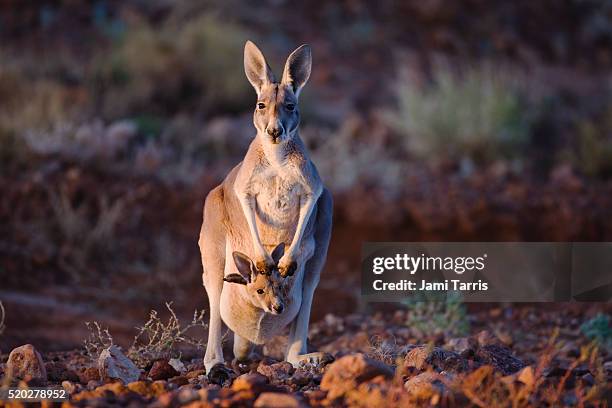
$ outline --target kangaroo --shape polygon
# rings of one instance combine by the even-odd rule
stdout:
[[[244,51],[244,65],[247,78],[258,95],[252,120],[257,132],[242,162],[232,169],[221,184],[209,192],[205,201],[199,242],[203,267],[203,283],[209,298],[210,310],[209,334],[204,363],[210,378],[217,380],[228,374],[224,364],[221,340],[222,322],[234,333],[233,354],[237,361],[247,361],[253,344],[262,344],[290,325],[288,346],[284,358],[295,366],[304,361],[319,363],[325,353],[307,353],[307,335],[313,296],[327,255],[332,223],[332,196],[324,186],[299,135],[298,98],[311,73],[311,51],[308,45],[299,46],[287,59],[281,79],[278,83],[263,55],[254,43],[247,40]]]

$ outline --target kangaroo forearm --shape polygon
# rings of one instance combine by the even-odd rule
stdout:
[[[319,191],[317,195],[312,194],[305,196],[305,201],[300,209],[298,223],[292,242],[290,246],[290,250],[294,250],[299,247],[305,230],[311,215],[313,211],[317,201],[321,193]]]
[[[261,254],[265,254],[258,231],[257,232],[256,221],[254,206],[254,199],[252,199],[247,196],[240,198],[240,204],[247,222],[252,241],[254,245],[254,249]]]

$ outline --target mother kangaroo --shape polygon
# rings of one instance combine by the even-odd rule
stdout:
[[[254,43],[247,41],[244,51],[244,64],[246,75],[258,95],[252,120],[257,132],[242,162],[232,169],[221,185],[210,191],[205,201],[199,242],[203,267],[203,282],[210,302],[210,317],[208,341],[204,362],[209,377],[223,376],[222,321],[234,332],[234,357],[239,361],[247,360],[253,344],[262,344],[290,325],[289,343],[285,355],[286,360],[296,366],[303,361],[318,362],[324,353],[307,353],[307,334],[313,296],[325,261],[331,233],[332,217],[332,197],[324,186],[299,134],[298,97],[311,72],[311,51],[308,45],[299,46],[287,59],[281,80],[277,82],[263,55]]]

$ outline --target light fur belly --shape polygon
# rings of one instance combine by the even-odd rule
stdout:
[[[299,285],[299,290],[292,290],[292,294],[291,301],[287,304],[284,312],[280,315],[273,315],[251,305],[238,302],[236,302],[237,297],[232,288],[228,288],[225,284],[221,296],[221,317],[224,323],[235,333],[255,344],[262,344],[281,333],[284,328],[295,319],[299,311],[301,304],[301,285]]]

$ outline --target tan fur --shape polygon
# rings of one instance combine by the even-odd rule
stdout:
[[[221,346],[221,319],[235,333],[234,353],[237,359],[247,358],[251,343],[261,344],[291,325],[287,360],[294,364],[317,356],[306,355],[306,341],[312,298],[326,257],[331,231],[332,197],[324,187],[299,135],[298,95],[310,75],[311,61],[310,48],[301,46],[288,57],[281,83],[276,83],[272,72],[258,48],[250,41],[245,46],[245,71],[258,96],[253,118],[257,133],[244,158],[227,176],[223,183],[210,192],[205,202],[203,223],[199,243],[202,255],[204,285],[208,294],[210,305],[209,339],[205,359],[207,371],[223,361]]]

